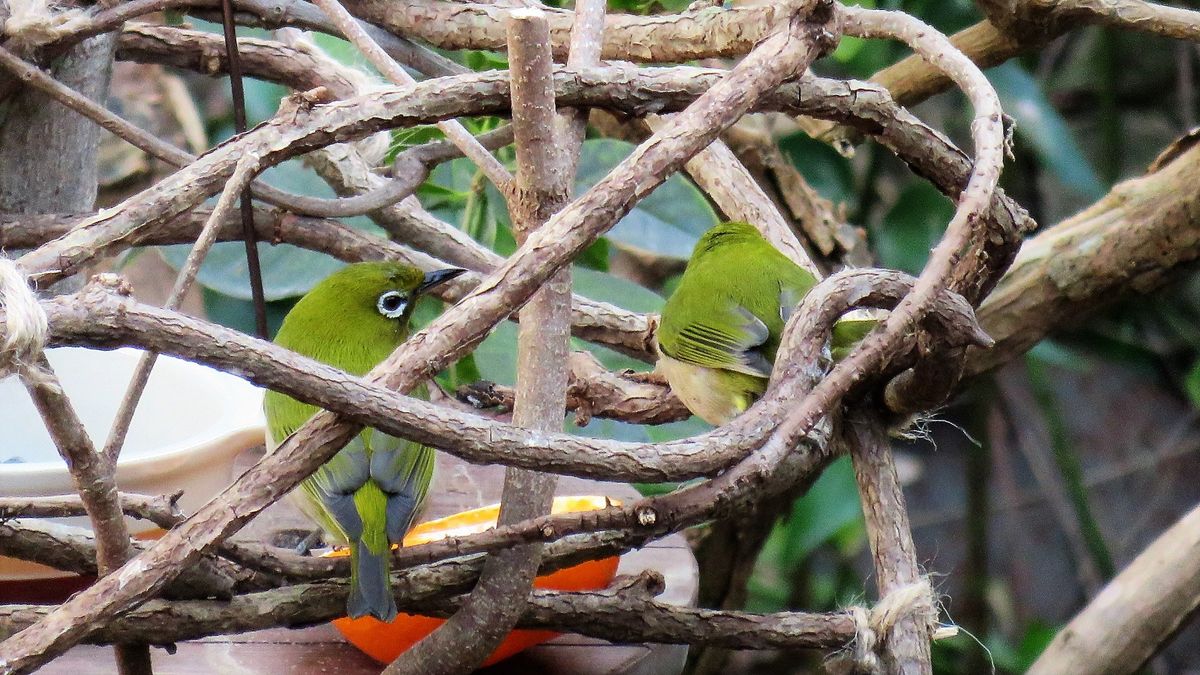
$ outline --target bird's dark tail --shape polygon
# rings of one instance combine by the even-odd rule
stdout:
[[[385,622],[390,622],[397,616],[397,608],[389,579],[390,555],[390,547],[384,546],[382,553],[374,553],[364,542],[351,543],[352,570],[350,590],[347,603],[347,613],[350,618],[359,618],[368,615]]]

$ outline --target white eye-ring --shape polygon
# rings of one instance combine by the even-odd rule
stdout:
[[[400,292],[392,290],[385,292],[378,297],[377,304],[377,309],[379,313],[387,318],[392,319],[399,318],[404,312],[408,305],[408,300],[406,296]]]

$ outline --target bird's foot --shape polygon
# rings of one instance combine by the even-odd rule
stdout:
[[[311,549],[322,543],[322,531],[318,530],[314,530],[302,538],[295,546],[294,552],[299,555],[304,556],[308,555]]]
[[[624,370],[621,375],[626,379],[638,383],[665,386],[669,385],[664,375],[656,371],[641,372],[632,370]]]

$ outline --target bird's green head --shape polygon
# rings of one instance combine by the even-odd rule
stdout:
[[[701,258],[730,244],[741,244],[752,242],[765,244],[767,243],[759,231],[754,226],[744,222],[724,222],[712,227],[701,236],[694,249],[692,259]]]
[[[407,336],[409,324],[417,299],[423,294],[465,272],[462,268],[449,268],[426,273],[415,267],[397,262],[366,262],[348,265],[322,280],[299,301],[286,317],[276,341],[288,346],[304,348],[303,342],[326,340],[330,334],[362,340],[381,340],[397,343]]]

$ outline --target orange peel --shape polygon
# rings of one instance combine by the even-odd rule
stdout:
[[[380,663],[390,663],[442,624],[445,619],[401,613],[391,622],[383,622],[371,617],[353,619],[346,617],[333,620],[332,625],[355,647]],[[403,546],[413,546],[446,538],[473,535],[495,527],[500,505],[494,504],[415,525],[404,537]],[[533,586],[543,589],[567,591],[595,590],[607,587],[615,575],[619,560],[616,555],[606,558],[588,561],[537,577]],[[512,631],[481,665],[491,665],[558,636],[557,631],[518,629]],[[601,496],[566,496],[554,498],[552,513],[558,514],[600,509],[621,502]],[[349,550],[343,548],[324,554],[330,557],[347,556]]]

